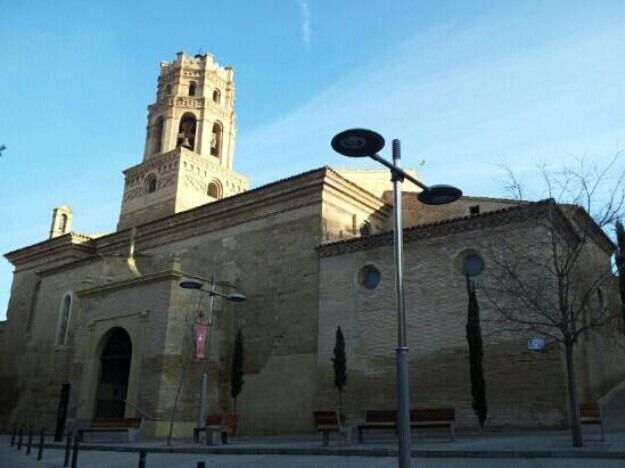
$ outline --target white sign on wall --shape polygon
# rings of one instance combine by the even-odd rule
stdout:
[[[541,337],[534,337],[536,338],[531,338],[528,340],[528,344],[527,346],[529,351],[539,351],[545,348],[545,339]]]

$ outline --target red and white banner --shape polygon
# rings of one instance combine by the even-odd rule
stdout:
[[[205,347],[206,341],[208,334],[209,326],[208,322],[197,320],[195,324],[195,359],[205,359]]]

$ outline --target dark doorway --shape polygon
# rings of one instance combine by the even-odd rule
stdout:
[[[57,413],[57,419],[54,440],[58,442],[62,441],[64,432],[67,414],[71,385],[67,383],[62,385],[60,395],[58,408]]]
[[[121,328],[114,328],[107,338],[100,357],[100,371],[96,399],[95,418],[124,418],[125,404],[131,360],[132,348],[130,338],[127,332]]]

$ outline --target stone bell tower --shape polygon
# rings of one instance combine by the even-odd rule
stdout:
[[[143,162],[124,171],[125,185],[118,230],[124,229],[160,218],[245,191],[249,186],[248,179],[232,171],[235,136],[234,90],[233,67],[222,67],[215,63],[211,54],[197,55],[192,58],[180,51],[173,62],[161,62],[157,89],[156,102],[148,107],[148,122]]]

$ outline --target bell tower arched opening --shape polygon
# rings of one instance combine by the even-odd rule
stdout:
[[[221,150],[223,134],[223,127],[220,122],[214,122],[212,130],[211,145],[210,154],[218,158],[221,156]]]
[[[162,149],[162,145],[164,125],[164,121],[162,116],[159,116],[154,123],[152,137],[153,138],[152,145],[153,150],[151,154],[157,154],[161,153]]]
[[[181,117],[180,121],[178,133],[177,146],[181,146],[187,148],[191,150],[195,150],[196,130],[196,119],[194,115],[190,113],[186,113]]]
[[[129,334],[122,328],[116,327],[109,331],[105,337],[100,357],[100,369],[96,394],[94,418],[123,418],[125,413],[126,401],[132,353],[132,346]]]
[[[122,230],[237,194],[248,189],[250,180],[233,170],[233,165],[236,130],[234,70],[230,67],[222,67],[214,61],[212,54],[199,54],[191,57],[180,51],[174,61],[161,61],[157,84],[156,101],[148,106],[147,130],[143,155],[143,162],[124,171],[125,183],[118,229]],[[219,180],[219,186],[208,185],[215,180]]]

